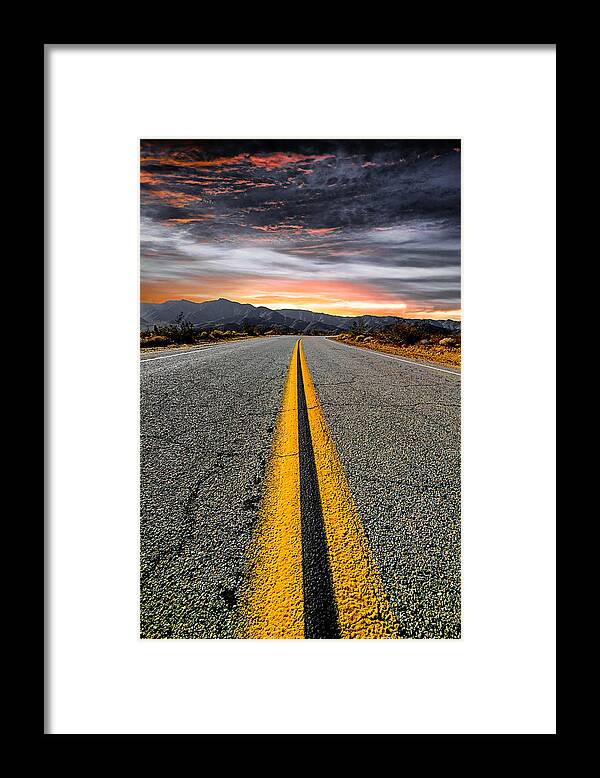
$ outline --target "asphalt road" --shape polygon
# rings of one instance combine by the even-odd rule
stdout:
[[[141,636],[148,638],[234,638],[249,548],[256,523],[284,385],[296,337],[275,337],[230,343],[188,353],[143,355],[141,369]],[[306,361],[390,604],[403,638],[460,637],[460,375],[386,357],[374,352],[315,337],[302,338]]]

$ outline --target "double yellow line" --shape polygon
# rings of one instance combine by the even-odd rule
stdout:
[[[308,369],[301,342],[297,340],[292,353],[282,400],[259,518],[250,549],[248,584],[243,598],[239,636],[245,638],[294,638],[327,637],[358,638],[398,638],[398,626],[388,601]],[[327,592],[315,594],[307,577],[307,548],[312,542],[311,534],[316,522],[322,522],[326,547],[323,560],[331,583],[333,602],[330,608],[336,622],[315,633],[314,618],[328,609],[328,603],[312,601]],[[311,473],[315,481],[316,505],[308,505],[301,498],[301,478],[309,478]],[[307,415],[310,435],[302,427]],[[307,440],[311,451],[300,450]],[[310,510],[312,518],[310,525],[306,516]]]

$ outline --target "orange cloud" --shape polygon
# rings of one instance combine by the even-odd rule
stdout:
[[[141,154],[141,164],[158,164],[167,166],[197,168],[205,168],[237,165],[244,162],[248,162],[254,166],[265,169],[276,169],[303,162],[321,161],[333,157],[333,154],[309,155],[294,153],[275,152],[270,154],[262,155],[254,155],[240,154],[227,157],[220,157],[209,160],[202,160],[192,159],[184,154],[171,154],[155,156]]]
[[[199,176],[194,179],[187,179],[180,176],[174,176],[178,183],[184,184],[182,185],[204,186],[208,183],[221,183],[222,179],[217,177],[203,176]]]
[[[246,155],[240,154],[236,156],[215,158],[211,160],[195,160],[185,156],[168,155],[160,156],[141,156],[141,162],[171,166],[198,168],[236,165],[245,160]]]
[[[162,183],[161,179],[144,170],[140,170],[140,184],[149,184],[153,185]]]
[[[199,222],[214,219],[214,215],[210,214],[207,214],[198,216],[185,218],[172,218],[168,219],[163,223],[173,223],[186,224],[192,222]]]
[[[315,161],[321,161],[335,156],[331,154],[317,155],[305,155],[297,153],[288,153],[278,152],[266,155],[249,155],[249,161],[255,166],[267,169],[275,169],[302,162]]]
[[[148,199],[152,197],[160,199],[170,205],[177,207],[182,207],[189,204],[201,202],[201,198],[195,195],[189,195],[181,192],[166,190],[150,190],[143,193],[144,197]]]
[[[252,229],[263,231],[272,232],[276,232],[284,230],[300,230],[304,228],[300,225],[296,225],[292,224],[286,225],[283,224],[279,225],[273,225],[253,226]]]
[[[306,228],[302,225],[294,224],[274,224],[272,225],[253,226],[252,229],[268,232],[276,232],[288,230],[301,230],[308,235],[319,235],[331,233],[336,231],[340,228]]]

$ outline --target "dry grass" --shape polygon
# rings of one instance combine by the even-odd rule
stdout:
[[[418,361],[430,362],[460,369],[461,365],[461,346],[443,345],[438,343],[424,344],[423,343],[398,345],[381,342],[375,337],[365,337],[359,336],[357,339],[351,335],[344,334],[337,336],[331,338],[336,339],[349,344]]]
[[[181,344],[173,343],[166,341],[160,336],[140,339],[140,349],[145,353],[185,350],[192,349],[202,346],[207,346],[214,345],[220,342],[231,342],[239,340],[246,340],[255,337],[247,335],[243,333],[230,334],[223,338],[223,336],[199,338],[195,342]]]

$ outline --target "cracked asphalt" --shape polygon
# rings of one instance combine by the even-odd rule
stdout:
[[[238,603],[287,370],[296,336],[284,336],[226,344],[163,358],[143,357],[141,367],[141,636],[145,638],[234,638]],[[302,338],[307,362],[386,591],[404,637],[460,637],[460,377],[395,360],[318,337]]]
[[[385,589],[399,624],[401,637],[409,638],[459,638],[460,631],[460,375],[385,357],[375,352],[320,338],[305,338],[302,342],[315,387],[333,438]]]

